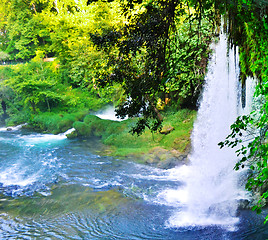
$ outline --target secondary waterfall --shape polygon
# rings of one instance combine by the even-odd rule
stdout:
[[[226,35],[222,33],[218,42],[213,47],[214,51],[209,63],[202,99],[201,99],[197,117],[192,134],[192,151],[189,158],[190,162],[190,166],[183,166],[174,170],[180,180],[185,182],[185,187],[177,190],[168,190],[160,194],[170,204],[176,203],[180,208],[170,219],[168,225],[175,227],[197,226],[218,225],[225,226],[229,228],[240,220],[236,217],[237,205],[237,200],[245,197],[245,192],[238,187],[238,173],[233,170],[236,160],[235,150],[226,148],[221,150],[218,145],[230,132],[230,126],[235,120],[237,116],[243,112],[239,95],[240,88],[239,77],[239,60],[237,48],[229,48]],[[250,97],[247,97],[245,101],[250,101]],[[246,93],[250,96],[253,93]],[[246,89],[253,89],[249,87]]]

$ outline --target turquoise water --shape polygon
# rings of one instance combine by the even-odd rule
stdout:
[[[172,170],[162,170],[130,162],[126,160],[104,157],[105,149],[97,139],[83,140],[69,140],[63,135],[54,135],[33,133],[20,130],[8,131],[0,128],[0,239],[134,239],[150,239],[154,240],[163,239],[185,240],[200,239],[268,239],[268,227],[262,224],[266,211],[260,216],[248,210],[238,211],[239,222],[231,228],[224,226],[191,226],[183,228],[169,227],[169,218],[183,209],[183,205],[168,204],[161,196],[165,189],[177,189],[184,185],[180,178],[170,174]]]

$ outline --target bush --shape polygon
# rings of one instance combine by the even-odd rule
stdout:
[[[8,53],[1,51],[0,52],[0,62],[4,62],[5,61],[10,60],[10,55]]]

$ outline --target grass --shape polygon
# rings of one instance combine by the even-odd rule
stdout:
[[[121,122],[99,119],[98,117],[91,115],[86,116],[83,122],[79,121],[75,122],[73,126],[77,130],[74,137],[79,136],[89,137],[92,136],[100,136],[104,144],[111,146],[111,155],[118,156],[127,156],[132,155],[137,157],[154,151],[158,148],[169,150],[176,150],[177,152],[184,153],[190,145],[190,137],[193,126],[193,123],[196,115],[196,111],[185,109],[178,110],[180,111],[165,113],[163,129],[172,127],[175,129],[166,135],[159,133],[151,133],[148,129],[139,137],[131,135],[129,132],[131,128],[135,123],[136,119],[129,119]]]
[[[64,132],[73,127],[73,123],[77,121],[82,120],[88,112],[87,110],[80,110],[80,111],[72,113],[61,112],[57,113],[49,112],[41,113],[37,115],[33,115],[29,118],[28,119],[27,123],[28,123],[27,127],[36,131],[46,132],[56,134]]]

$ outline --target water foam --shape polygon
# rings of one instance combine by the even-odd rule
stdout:
[[[17,131],[21,129],[22,127],[27,125],[27,123],[23,123],[25,124],[16,125],[18,126],[8,127],[2,127],[0,128],[0,132],[9,131]]]
[[[37,173],[36,173],[29,175],[22,169],[16,164],[15,164],[9,168],[5,169],[4,171],[0,172],[0,183],[4,184],[3,185],[3,187],[13,186],[17,186],[24,187],[28,185],[30,185],[37,181],[38,175]]]
[[[114,107],[108,107],[107,109],[99,111],[96,115],[98,117],[102,119],[112,120],[115,121],[121,121],[126,119],[121,119],[116,116],[116,113]]]
[[[24,135],[19,138],[23,139],[27,144],[28,142],[28,145],[32,145],[46,143],[50,143],[59,141],[67,139],[67,135],[71,133],[76,130],[73,128],[70,129],[66,131],[66,132],[55,135],[53,134],[36,134]]]
[[[67,138],[66,135],[75,130],[71,129],[63,133],[57,135],[49,134],[22,134],[21,132],[4,134],[10,136],[3,138],[5,140],[1,143],[4,148],[12,149],[14,151],[12,152],[1,151],[7,156],[1,159],[0,176],[0,189],[4,194],[12,196],[31,195],[35,192],[39,192],[44,195],[50,195],[48,184],[54,183],[57,179],[58,175],[57,171],[61,166],[60,161],[54,153],[54,152],[58,147],[59,143],[64,143]]]

